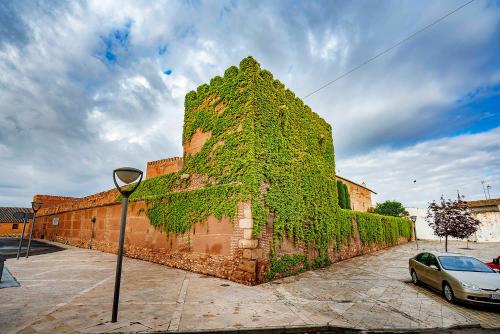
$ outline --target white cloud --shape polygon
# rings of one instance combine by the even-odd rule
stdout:
[[[253,2],[114,1],[91,0],[65,3],[26,2],[13,9],[13,14],[0,22],[0,30],[13,33],[0,35],[0,170],[10,183],[0,184],[0,205],[26,205],[35,192],[81,196],[111,187],[109,173],[114,167],[126,164],[144,168],[146,161],[182,154],[181,143],[184,95],[248,55],[252,55],[300,97],[438,17],[459,4],[444,2],[390,2],[371,5],[364,2]],[[466,130],[471,115],[453,113],[457,100],[478,87],[496,85],[500,82],[497,53],[493,46],[498,45],[500,10],[484,2],[474,2],[424,34],[306,100],[310,107],[333,125],[337,161],[341,168],[355,156],[365,156],[363,169],[357,168],[341,173],[356,180],[364,179],[370,185],[381,177],[389,183],[402,178],[405,171],[389,167],[368,152],[385,149],[400,162],[413,156],[416,143]],[[464,166],[476,166],[482,156],[475,154],[462,160],[441,160],[449,154],[448,147],[435,147],[426,162],[427,170],[435,169],[435,175],[427,175],[428,180],[443,180],[456,161]],[[128,45],[118,52],[116,64],[105,64],[106,38],[113,38],[114,30],[123,29],[128,22],[130,26]],[[476,169],[476,178],[491,178],[500,168],[487,158],[484,169]],[[485,112],[476,116],[492,122],[496,117]],[[413,200],[427,200],[427,194],[417,192]],[[168,49],[163,55],[158,52],[164,45]],[[166,69],[173,70],[171,75],[162,74]],[[411,147],[397,150],[386,147]],[[378,172],[370,174],[370,168]]]
[[[337,168],[340,175],[359,182],[365,181],[369,187],[379,194],[374,198],[379,202],[386,200],[398,200],[411,207],[426,207],[428,202],[439,199],[442,194],[449,199],[457,196],[457,190],[469,200],[484,198],[481,179],[492,185],[500,185],[500,170],[496,167],[500,165],[500,127],[490,131],[477,134],[460,135],[456,137],[425,141],[409,147],[398,149],[381,149],[365,154],[337,161]],[[500,186],[494,186],[491,193],[492,197],[500,197]]]

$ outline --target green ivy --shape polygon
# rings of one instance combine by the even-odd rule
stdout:
[[[355,232],[353,218],[357,221],[362,244],[394,244],[400,236],[411,237],[411,230],[409,220],[339,209],[331,126],[314,112],[280,82],[268,70],[261,70],[259,65],[253,58],[249,57],[242,60],[239,68],[234,66],[226,70],[223,77],[218,76],[186,95],[183,143],[189,142],[198,129],[211,135],[198,153],[184,156],[184,166],[181,171],[145,180],[132,196],[131,200],[145,199],[147,206],[147,213],[152,225],[169,233],[186,233],[195,223],[205,221],[208,216],[235,218],[238,201],[250,201],[254,222],[253,233],[258,237],[271,214],[274,218],[274,240],[280,240],[285,237],[315,248],[319,254],[313,266],[323,266],[329,264],[328,249],[334,243],[337,249],[351,241]],[[196,179],[205,181],[201,188],[191,191],[191,182]],[[350,207],[347,193],[343,198],[346,207]],[[285,258],[287,263],[293,262],[290,258]],[[342,184],[343,193],[348,188]]]
[[[349,209],[351,208],[351,204],[350,197],[347,185],[346,185],[338,179],[336,185],[337,183],[338,201],[339,207],[343,209]]]
[[[277,258],[271,258],[269,262],[269,268],[265,276],[265,281],[269,281],[273,279],[278,275],[285,277],[293,275],[298,273],[303,272],[309,269],[308,258],[303,254],[287,254]]]

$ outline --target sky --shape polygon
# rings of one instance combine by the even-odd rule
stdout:
[[[182,155],[181,141],[184,95],[250,55],[301,98],[461,5],[466,1],[243,1],[58,1],[0,1],[0,206],[29,206],[34,193],[80,197],[113,188],[112,169],[123,166],[132,166],[145,170],[147,161]],[[500,197],[500,2],[476,0],[431,28],[349,75],[305,99],[305,103],[333,126],[337,174],[357,182],[363,182],[377,193],[373,201],[397,200],[408,206],[424,207],[441,196],[452,198],[459,192],[468,200],[485,198],[481,180],[490,185],[491,198]]]

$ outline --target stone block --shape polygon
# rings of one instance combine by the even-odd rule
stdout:
[[[243,202],[243,214],[245,218],[252,218],[251,203],[249,203],[245,202],[244,204]]]
[[[256,270],[256,261],[254,260],[242,259],[239,264],[238,268],[243,271],[254,274]]]
[[[246,259],[252,259],[252,251],[254,250],[250,249],[245,249],[244,248],[242,257]]]
[[[241,256],[245,259],[256,260],[262,259],[263,257],[263,249],[257,248],[255,249],[244,249],[243,252],[243,256]]]
[[[252,239],[252,235],[253,229],[243,229],[243,235],[244,239]]]
[[[240,239],[238,244],[239,248],[247,249],[256,248],[258,245],[258,240],[254,239],[250,240],[246,239]]]
[[[239,227],[241,228],[248,229],[252,229],[253,227],[253,222],[252,218],[241,218],[243,219],[239,219]]]

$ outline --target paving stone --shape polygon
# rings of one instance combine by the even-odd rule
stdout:
[[[496,314],[469,307],[450,305],[439,295],[429,290],[409,283],[408,258],[423,250],[442,250],[443,245],[438,242],[419,242],[420,250],[416,250],[414,244],[403,245],[368,255],[336,263],[329,267],[257,286],[247,286],[221,279],[184,271],[142,261],[126,258],[124,262],[118,323],[110,323],[116,255],[69,247],[64,251],[30,257],[27,261],[9,259],[6,264],[21,286],[0,290],[0,327],[4,333],[81,333],[226,329],[332,324],[340,326],[373,329],[411,329],[444,327],[482,323],[500,329],[500,317]],[[500,252],[500,243],[472,244],[472,250],[460,250],[461,244],[452,242],[449,250],[466,252],[483,260],[488,260]]]

